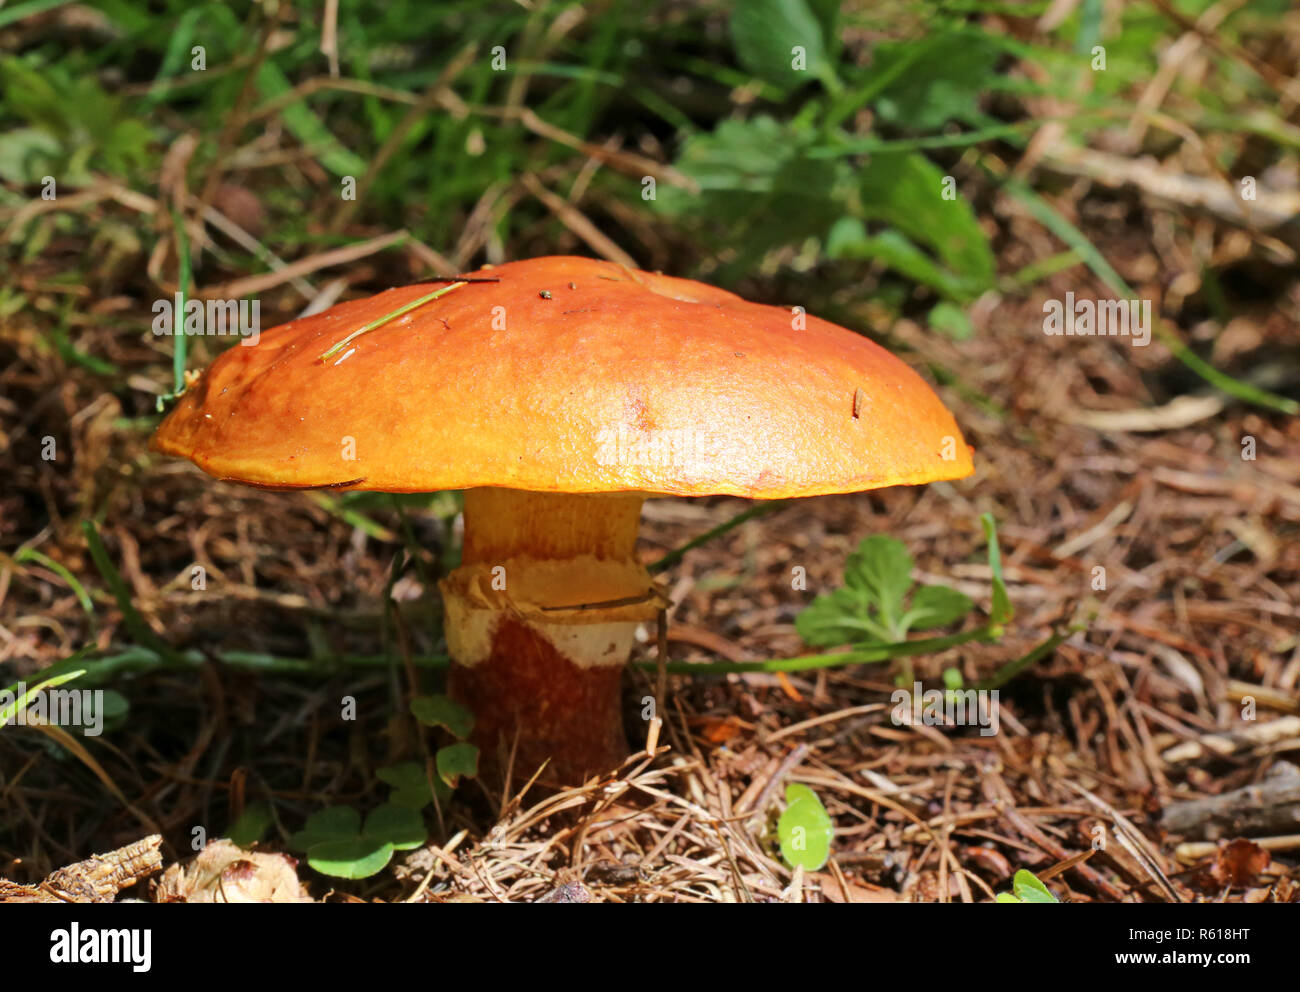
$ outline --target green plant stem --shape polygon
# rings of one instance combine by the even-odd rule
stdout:
[[[110,558],[93,522],[87,519],[81,525],[94,564],[107,585],[123,615],[123,621],[128,631],[137,642],[168,658],[176,654],[149,626],[132,603],[130,592]]]
[[[185,390],[185,373],[188,343],[184,328],[184,311],[192,277],[188,238],[183,219],[178,210],[173,210],[172,215],[179,265],[177,309],[172,318],[174,395],[178,396]]]
[[[89,686],[110,681],[122,675],[197,668],[211,660],[247,671],[280,676],[328,676],[347,668],[386,669],[401,664],[400,659],[386,655],[345,655],[324,659],[287,658],[258,652],[223,650],[206,653],[196,650],[172,651],[166,656],[148,647],[132,647],[101,658],[76,657],[47,669],[44,673],[55,673],[72,664],[87,671],[82,683]],[[937,638],[928,638],[839,652],[753,662],[669,662],[666,667],[670,673],[685,675],[720,675],[733,673],[795,671],[885,661],[891,658],[929,653],[965,643],[994,641],[997,636],[995,628],[986,625],[969,631]],[[451,663],[447,655],[413,655],[411,661],[417,668],[443,669]],[[632,662],[634,667],[649,671],[657,671],[658,663],[653,660]]]
[[[300,676],[323,677],[333,675],[344,669],[387,669],[402,664],[396,656],[380,655],[347,655],[329,659],[288,658],[255,652],[233,650],[205,653],[197,650],[173,651],[167,657],[147,647],[128,647],[116,653],[98,658],[87,658],[80,655],[42,671],[41,675],[61,672],[65,667],[85,669],[82,685],[90,686],[110,683],[123,676],[145,674],[161,671],[181,671],[200,668],[210,660],[249,672],[286,677]],[[444,655],[412,656],[412,663],[421,668],[435,669],[446,667],[450,659]]]
[[[34,548],[23,547],[14,556],[14,561],[19,563],[34,562],[50,570],[60,577],[72,590],[83,610],[87,614],[93,631],[95,622],[94,608],[92,600],[82,584],[65,566]]]
[[[936,638],[927,638],[862,648],[838,653],[819,654],[752,662],[720,662],[712,663],[668,662],[665,669],[670,673],[695,675],[758,672],[796,671],[834,667],[841,665],[880,662],[895,658],[934,652],[965,643],[995,641],[999,635],[1000,627],[985,625],[970,631]],[[635,661],[632,666],[645,670],[657,670],[657,661]]]
[[[975,684],[974,688],[978,690],[990,690],[999,688],[1036,662],[1052,653],[1058,646],[1075,633],[1086,628],[1079,626],[1073,626],[1064,631],[1055,633],[1019,659],[1014,660],[999,668],[992,676]]]
[[[648,566],[647,570],[652,574],[656,574],[680,562],[686,553],[724,534],[750,520],[771,513],[789,504],[790,500],[777,500],[768,502],[757,503],[734,517],[677,548]]]

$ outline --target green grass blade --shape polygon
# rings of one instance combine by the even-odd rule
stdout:
[[[1136,295],[1084,234],[1037,193],[1019,180],[1006,181],[1004,188],[1025,207],[1032,216],[1079,254],[1092,271],[1121,299],[1133,299]],[[1184,344],[1156,317],[1153,332],[1168,347],[1176,358],[1200,377],[1225,393],[1248,403],[1292,415],[1300,413],[1300,402],[1265,390],[1227,375],[1203,360]]]
[[[43,690],[61,685],[85,674],[85,670],[75,670],[45,680],[28,689],[11,703],[0,709],[0,728],[13,720],[20,711],[26,709],[31,699]],[[6,688],[5,693],[16,694],[20,683],[16,683]]]

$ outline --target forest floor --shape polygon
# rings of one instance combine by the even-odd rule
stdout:
[[[1286,775],[1298,733],[1250,734],[1299,715],[1300,664],[1300,421],[1224,402],[1205,390],[1201,406],[1160,405],[1168,355],[1117,340],[1048,338],[1035,302],[995,303],[976,315],[976,336],[958,344],[903,323],[892,330],[909,361],[962,371],[942,392],[976,451],[976,475],[960,482],[799,501],[692,551],[664,576],[673,604],[668,641],[672,660],[752,660],[806,654],[792,621],[814,592],[837,586],[845,558],[867,534],[897,536],[916,558],[918,579],[953,585],[987,607],[991,588],[978,516],[996,517],[1015,617],[1001,641],[913,659],[914,677],[932,687],[953,666],[972,684],[1074,622],[1085,628],[1000,690],[1000,733],[981,737],[978,727],[897,726],[889,719],[897,666],[864,665],[787,674],[673,677],[659,755],[633,758],[612,777],[554,796],[499,797],[467,782],[440,814],[437,843],[399,857],[390,870],[363,883],[344,883],[334,897],[397,900],[588,898],[603,900],[977,900],[989,898],[1021,866],[1039,873],[1087,851],[1092,856],[1054,877],[1058,893],[1071,900],[1296,900],[1294,851],[1198,842],[1236,837],[1232,822],[1205,816],[1174,834],[1161,821],[1169,808]],[[317,496],[240,489],[144,452],[146,436],[117,406],[19,341],[28,364],[7,374],[2,415],[10,433],[36,418],[65,417],[76,472],[56,475],[28,461],[4,503],[11,526],[36,507],[48,511],[59,558],[104,607],[94,629],[66,582],[37,566],[1,586],[6,658],[35,671],[89,641],[105,648],[129,639],[66,512],[87,486],[104,494],[103,534],[143,619],[178,648],[237,649],[301,658],[316,640],[363,654],[382,644],[384,590],[396,535],[370,535],[324,508]],[[72,757],[0,735],[3,760],[26,759],[5,787],[12,880],[33,883],[58,866],[161,832],[168,860],[184,857],[194,824],[230,824],[246,801],[273,800],[279,832],[260,847],[282,851],[288,823],[324,802],[364,802],[377,796],[374,768],[411,752],[410,732],[394,714],[401,689],[393,670],[284,677],[215,664],[119,677],[131,709],[130,727],[91,747],[98,772]],[[793,882],[772,845],[772,819],[785,781],[811,785],[837,823],[831,865]],[[733,515],[744,503],[722,499],[649,501],[641,543],[648,562]],[[1239,319],[1220,343],[1253,360],[1283,346],[1290,328],[1263,308]],[[361,718],[348,728],[330,718],[328,701],[346,693],[359,699]],[[1159,252],[1133,251],[1127,278],[1160,280]],[[394,592],[417,615],[429,592],[408,576]],[[629,669],[625,687],[631,712],[654,676]],[[217,594],[190,589],[189,562],[205,563]],[[425,529],[435,550],[451,531],[436,514]],[[808,592],[792,589],[791,566],[806,568]],[[316,876],[309,890],[320,897],[336,886]],[[414,629],[417,650],[433,647]]]
[[[1014,616],[999,639],[899,661],[795,671],[673,675],[652,755],[638,713],[656,674],[631,665],[624,680],[630,758],[619,771],[561,793],[494,793],[472,778],[425,815],[431,839],[365,880],[330,879],[298,861],[288,842],[310,814],[337,803],[369,810],[388,797],[378,769],[419,758],[431,737],[410,719],[411,674],[402,661],[440,653],[436,580],[457,554],[457,499],[266,492],[213,481],[189,464],[148,453],[156,397],[172,388],[171,354],[149,334],[149,303],[169,279],[167,204],[185,201],[186,120],[171,108],[169,162],[147,194],[105,180],[51,206],[101,234],[37,222],[40,244],[12,245],[0,310],[0,687],[79,657],[89,674],[78,684],[113,691],[117,717],[103,737],[75,739],[44,726],[0,728],[0,892],[0,898],[43,898],[36,885],[62,867],[127,846],[125,878],[171,869],[122,895],[171,900],[232,897],[385,901],[985,901],[1010,888],[1017,869],[1034,871],[1062,901],[1300,901],[1300,418],[1238,400],[1191,374],[1163,341],[1045,335],[1043,301],[1114,294],[1016,195],[954,153],[949,161],[995,254],[999,286],[1046,262],[1020,292],[987,290],[968,306],[969,337],[929,329],[910,289],[885,307],[859,285],[880,268],[775,249],[731,288],[761,302],[809,301],[808,311],[870,333],[932,382],[975,450],[975,475],[962,481],[796,501],[692,550],[660,576],[671,598],[666,642],[672,662],[736,663],[808,655],[794,618],[818,594],[840,585],[845,559],[868,535],[889,534],[907,545],[918,581],[954,586],[989,612],[993,582],[980,515],[995,518]],[[997,145],[982,161],[1013,165],[1198,355],[1237,379],[1293,396],[1300,377],[1300,278],[1294,245],[1121,183],[1104,183],[1018,147]],[[501,132],[571,158],[535,172],[574,200],[556,216],[531,201],[532,159],[520,159],[517,178],[464,201],[464,236],[447,257],[478,260],[497,251],[498,203],[515,224],[506,255],[622,252],[592,229],[607,228],[646,266],[710,278],[683,227],[629,207],[587,181],[619,167],[618,124],[574,140],[535,124]],[[939,688],[951,668],[973,687],[1059,633],[1065,640],[999,687],[998,733],[971,726],[898,725],[890,698],[902,680]],[[215,205],[256,229],[263,199],[296,221],[338,206],[334,180],[270,125],[247,129],[250,151],[292,163],[294,183],[272,189],[211,181]],[[776,822],[788,783],[809,785],[835,822],[831,859],[820,871],[791,870],[777,849]],[[648,563],[745,510],[744,500],[648,500],[640,545]],[[331,292],[355,298],[444,271],[448,259],[407,241],[354,259]],[[259,292],[266,327],[292,318],[307,302],[288,276]],[[198,842],[224,837],[255,808],[268,811],[254,854]],[[725,118],[753,95],[729,83],[704,92],[691,112]],[[1300,54],[1281,42],[1258,46],[1288,79]],[[207,255],[204,286],[248,274]],[[114,873],[86,867],[49,883],[99,885]],[[633,163],[670,156],[648,130]],[[421,563],[391,582],[393,561],[414,545]],[[44,217],[39,206],[4,207],[8,224]],[[442,673],[413,664],[422,691],[437,691]],[[217,350],[196,340],[187,367],[201,368]],[[343,222],[332,235],[369,239],[377,230]],[[1187,156],[1166,152],[1159,168],[1191,173]],[[1068,117],[1070,106],[1031,107],[1038,121]],[[652,629],[633,660],[659,661]],[[666,4],[665,31],[694,13]],[[357,720],[338,719],[339,698],[357,700]],[[598,223],[575,221],[594,199]],[[1249,153],[1258,135],[1230,134]],[[347,654],[384,663],[327,662]]]

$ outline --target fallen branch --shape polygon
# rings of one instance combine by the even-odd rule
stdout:
[[[1254,836],[1300,832],[1300,768],[1287,762],[1278,762],[1262,782],[1217,796],[1174,804],[1164,810],[1161,825],[1170,832],[1213,840],[1229,836]]]

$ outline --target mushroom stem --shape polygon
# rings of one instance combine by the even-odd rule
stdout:
[[[466,491],[463,564],[440,583],[446,614],[445,629],[450,656],[449,693],[475,713],[475,741],[482,750],[487,773],[500,772],[513,748],[515,780],[529,777],[549,759],[543,781],[569,785],[615,766],[628,753],[621,715],[620,678],[639,623],[656,617],[662,597],[635,553],[642,494],[579,495],[487,488]]]

